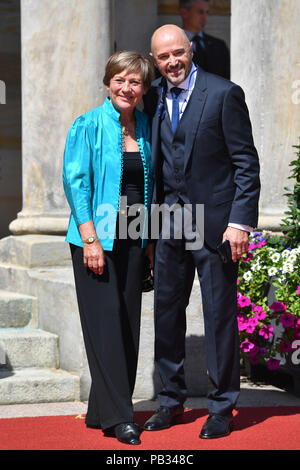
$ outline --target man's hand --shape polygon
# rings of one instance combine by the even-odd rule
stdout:
[[[248,252],[248,232],[246,231],[231,227],[227,227],[227,228],[223,235],[223,241],[228,240],[230,244],[232,255],[232,259],[235,263],[243,254]]]

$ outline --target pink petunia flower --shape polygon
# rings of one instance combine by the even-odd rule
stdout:
[[[263,325],[259,331],[259,335],[266,339],[267,339],[273,336],[273,327],[271,325],[267,326],[268,325]]]
[[[275,358],[270,358],[267,362],[268,369],[271,370],[276,370],[278,369],[280,364],[280,360],[274,359]]]
[[[287,312],[280,316],[280,321],[284,327],[285,328],[289,328],[294,326],[295,324],[296,317],[290,313],[288,312]]]
[[[300,330],[296,330],[293,336],[292,341],[300,339]]]
[[[285,311],[287,308],[287,306],[282,302],[273,302],[271,306],[270,305],[270,309],[274,311],[275,312]]]
[[[253,356],[255,356],[259,354],[260,350],[260,348],[258,346],[254,345],[254,349],[253,347],[250,352],[250,357]]]
[[[255,249],[256,248],[256,244],[255,243],[251,243],[248,245],[248,249],[249,251]]]
[[[242,295],[238,298],[238,303],[241,308],[243,308],[250,305],[251,301],[249,300],[251,299]]]
[[[247,324],[246,332],[251,333],[253,333],[255,329],[258,324],[258,320],[255,318],[249,318],[248,321],[248,326]]]
[[[247,253],[243,256],[241,258],[243,262],[247,262],[253,259],[253,254],[248,252],[249,253]]]
[[[291,349],[291,343],[287,341],[283,341],[280,345],[281,346],[279,346],[282,352],[285,353],[290,351]]]
[[[298,285],[297,288],[297,295],[300,295],[300,285]]]
[[[247,319],[243,316],[242,315],[238,315],[237,319],[238,321],[238,327],[239,331],[245,331],[248,326],[248,319]]]
[[[261,247],[266,245],[266,240],[264,240],[260,242],[256,245],[257,248],[261,248]]]
[[[262,307],[260,306],[255,306],[253,309],[254,314],[255,318],[259,319],[257,320],[262,320],[266,318],[266,314]]]
[[[240,349],[241,348],[243,352],[250,352],[252,348],[253,349],[255,345],[251,342],[247,340],[243,341],[240,345]]]

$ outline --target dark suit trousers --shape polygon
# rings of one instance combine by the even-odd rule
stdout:
[[[83,334],[91,378],[91,387],[86,418],[86,425],[97,426],[106,429],[123,422],[133,422],[133,413],[132,398],[135,382],[138,356],[140,325],[142,265],[142,249],[136,240],[115,240],[113,251],[105,251],[106,266],[102,275],[96,275],[83,265],[83,248],[70,244],[78,303]]]
[[[187,251],[184,239],[161,239],[157,241],[156,249],[155,270],[155,361],[164,386],[158,397],[162,406],[173,406],[183,403],[187,395],[187,391],[184,378],[184,369],[186,322],[186,309],[188,305],[196,268],[200,282],[202,297],[205,334],[207,368],[212,387],[207,399],[209,413],[227,414],[231,412],[235,405],[239,395],[240,385],[239,354],[239,343],[237,323],[237,263],[223,264],[217,253],[209,249],[204,245],[202,249]]]

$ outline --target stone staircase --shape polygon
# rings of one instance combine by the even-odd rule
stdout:
[[[69,248],[63,236],[50,235],[24,234],[0,239],[0,403],[25,403],[59,401],[88,400],[91,382],[82,333],[79,315]],[[196,277],[187,313],[187,327],[185,373],[189,396],[202,396],[207,394],[208,386],[205,357],[204,330],[201,295],[198,279]],[[154,368],[154,331],[153,292],[143,294],[142,308],[140,350],[134,398],[152,399],[161,388],[160,378]]]
[[[15,287],[18,292],[13,292],[9,289],[13,283],[5,284],[5,272],[8,270],[12,272],[16,271],[16,264],[9,264],[13,260],[0,256],[0,294],[0,404],[34,403],[72,401],[80,399],[80,382],[77,374],[60,369],[59,336],[39,328],[38,307],[38,298],[32,295],[20,293],[17,281]]]

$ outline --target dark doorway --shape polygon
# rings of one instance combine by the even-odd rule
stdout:
[[[22,206],[22,172],[21,168],[22,164],[21,153],[21,49],[20,0],[1,0],[0,5],[0,83],[1,87],[0,106],[0,238],[9,235],[9,223],[15,219]]]

